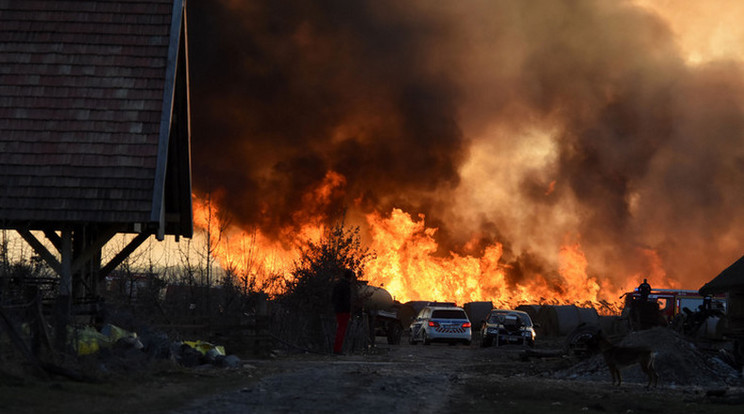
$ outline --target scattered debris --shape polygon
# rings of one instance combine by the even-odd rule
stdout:
[[[210,343],[202,340],[188,341],[172,341],[164,333],[148,331],[141,337],[134,333],[112,324],[105,324],[100,332],[90,326],[84,326],[80,328],[68,328],[68,336],[71,342],[71,346],[79,357],[93,358],[96,362],[98,371],[109,373],[113,371],[130,370],[143,365],[152,360],[171,360],[185,367],[194,367],[204,365],[211,365],[216,367],[235,368],[241,366],[241,359],[234,355],[227,355],[224,346]]]
[[[125,348],[130,348],[141,349],[145,347],[138,338],[136,333],[130,332],[112,324],[106,324],[100,332],[91,326],[85,326],[78,328],[68,327],[68,337],[72,347],[76,351],[77,355],[90,355],[96,353],[105,348],[110,348],[116,345]]]

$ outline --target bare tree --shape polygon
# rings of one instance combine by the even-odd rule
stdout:
[[[225,281],[219,279],[218,275],[223,273],[222,269],[217,269],[215,256],[218,249],[222,248],[222,243],[230,222],[229,217],[221,213],[217,209],[211,193],[207,193],[204,199],[203,205],[206,210],[206,217],[203,226],[197,230],[197,239],[189,239],[179,244],[178,250],[180,257],[180,269],[176,278],[180,289],[187,287],[189,294],[189,314],[201,319],[211,319],[215,309],[219,309],[219,303],[212,303],[212,289]],[[198,242],[203,239],[203,243]]]

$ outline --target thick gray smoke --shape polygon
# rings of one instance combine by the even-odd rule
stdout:
[[[719,61],[690,65],[669,26],[661,17],[625,1],[568,0],[431,2],[365,1],[190,1],[189,8],[194,175],[196,191],[222,193],[221,203],[239,225],[258,228],[269,235],[301,223],[309,214],[335,218],[348,206],[388,213],[392,207],[426,215],[428,224],[439,228],[438,237],[443,250],[458,250],[477,234],[484,243],[503,242],[514,282],[555,268],[555,253],[568,236],[581,241],[593,274],[621,286],[629,275],[650,275],[655,269],[648,252],[655,251],[670,279],[695,289],[744,253],[744,72],[739,61]],[[324,205],[309,208],[301,198],[322,183],[329,170],[346,178]]]

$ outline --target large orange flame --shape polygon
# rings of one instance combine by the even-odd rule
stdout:
[[[630,274],[628,278],[629,285],[617,286],[608,279],[588,275],[589,263],[582,249],[579,235],[567,235],[558,255],[557,269],[549,274],[532,274],[517,282],[507,279],[508,265],[503,259],[503,249],[501,243],[494,243],[483,249],[483,254],[473,255],[450,253],[443,256],[435,239],[437,228],[427,227],[424,215],[414,217],[400,209],[394,209],[387,215],[377,212],[366,215],[360,224],[370,236],[368,246],[377,256],[367,264],[364,277],[373,285],[382,286],[401,302],[414,300],[449,301],[459,304],[476,301],[491,301],[496,307],[513,308],[521,304],[572,304],[595,307],[602,314],[617,313],[621,308],[620,294],[632,289],[643,276]],[[327,203],[332,192],[345,185],[344,177],[331,172],[317,189],[307,194],[302,202],[308,207],[296,215],[295,220],[305,220],[299,231],[284,234],[294,243],[278,242],[270,239],[258,230],[248,232],[232,227],[225,228],[216,205],[210,198],[202,199],[194,197],[195,225],[209,235],[212,255],[229,274],[236,278],[239,286],[250,281],[257,287],[273,294],[281,293],[268,283],[277,277],[289,278],[292,267],[298,258],[301,244],[309,240],[318,240],[324,231],[319,207]],[[649,277],[659,284],[676,288],[674,281],[668,279],[654,250],[644,250],[654,272]]]
[[[619,291],[609,286],[600,286],[596,279],[587,275],[587,261],[578,242],[566,244],[559,253],[558,277],[536,274],[518,283],[510,283],[506,277],[506,265],[502,260],[502,245],[497,243],[487,247],[480,257],[451,253],[446,258],[434,255],[438,247],[434,239],[435,229],[426,227],[424,217],[415,220],[401,210],[395,208],[388,219],[375,213],[367,217],[373,238],[372,247],[377,253],[377,260],[369,264],[366,275],[373,284],[384,285],[399,301],[418,300],[452,301],[461,304],[474,301],[490,301],[497,307],[513,308],[521,304],[576,304],[595,307],[603,313],[616,312],[619,308]]]

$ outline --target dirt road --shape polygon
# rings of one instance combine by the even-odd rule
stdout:
[[[290,353],[270,359],[244,360],[239,368],[229,369],[206,365],[193,368],[180,367],[169,361],[156,362],[122,371],[94,383],[81,383],[63,379],[44,380],[0,375],[0,413],[159,413],[163,414],[230,413],[340,413],[366,414],[423,413],[571,413],[586,412],[609,413],[740,413],[744,407],[744,396],[740,376],[729,368],[718,367],[691,351],[690,344],[673,336],[654,336],[659,352],[657,368],[661,376],[659,387],[649,391],[644,389],[645,381],[637,366],[624,369],[624,384],[620,388],[610,385],[610,375],[599,356],[581,360],[562,356],[523,358],[522,347],[482,348],[477,346],[419,345],[387,345],[381,337],[375,347],[366,353],[335,357],[328,355]],[[536,349],[546,355],[562,346],[561,340],[546,339],[538,342]]]
[[[310,354],[280,358],[272,361],[248,361],[245,370],[254,374],[243,383],[236,383],[234,389],[195,400],[180,408],[166,411],[171,414],[214,413],[344,413],[370,414],[411,413],[532,412],[699,412],[738,412],[737,400],[712,399],[705,387],[681,387],[663,384],[655,390],[647,391],[641,383],[630,380],[620,388],[611,386],[608,372],[582,379],[568,378],[558,379],[554,374],[571,368],[579,361],[563,357],[539,358],[521,358],[523,351],[521,347],[481,348],[475,344],[471,346],[436,344],[430,346],[405,344],[393,346],[380,343],[368,354],[335,357]],[[742,390],[726,386],[724,393],[732,394]],[[547,343],[537,347],[545,351],[558,343]],[[721,392],[720,384],[715,384],[715,392]]]
[[[463,374],[462,368],[474,354],[473,349],[460,346],[435,345],[414,347],[409,345],[391,346],[381,344],[367,355],[337,356],[319,356],[307,355],[275,361],[253,361],[258,371],[270,364],[281,372],[270,375],[237,390],[196,401],[187,408],[172,411],[175,413],[234,412],[301,413],[337,413],[342,412],[369,413],[390,413],[435,412],[446,405],[451,393],[457,390]]]

